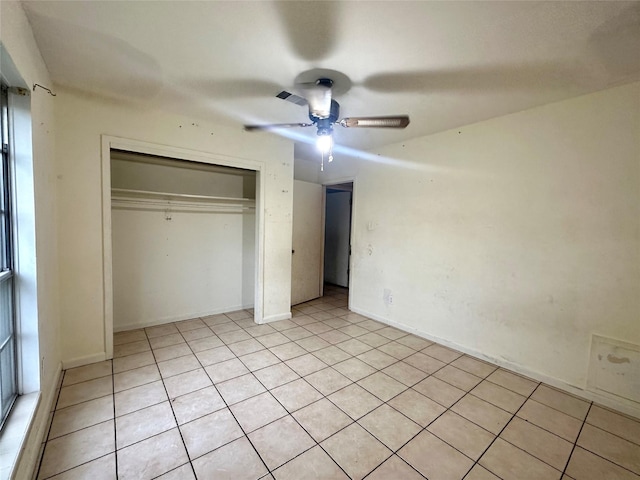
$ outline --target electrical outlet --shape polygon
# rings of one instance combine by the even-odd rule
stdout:
[[[388,298],[388,304],[391,305],[394,303],[393,300],[393,295],[390,294]]]

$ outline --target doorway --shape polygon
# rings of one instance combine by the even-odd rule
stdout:
[[[325,186],[325,212],[324,257],[324,276],[323,280],[325,284],[348,288],[350,283],[352,206],[353,202],[353,181]]]
[[[338,289],[345,298],[350,284],[350,258],[351,230],[354,193],[354,181],[344,181],[334,184],[325,185],[295,180],[294,189],[292,256],[292,306],[308,302],[323,296],[327,288],[332,291]]]

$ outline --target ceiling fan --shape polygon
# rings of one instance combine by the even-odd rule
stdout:
[[[308,105],[310,123],[291,123],[252,125],[245,125],[244,130],[249,131],[257,131],[299,127],[317,127],[317,145],[323,156],[328,153],[329,162],[333,159],[332,151],[333,143],[332,135],[335,124],[348,128],[406,128],[410,121],[409,115],[402,115],[371,117],[349,117],[338,120],[339,116],[340,106],[338,102],[332,98],[332,89],[334,82],[328,78],[320,78],[314,82],[298,84],[299,90],[306,96],[302,97],[283,90],[275,97],[303,106]]]

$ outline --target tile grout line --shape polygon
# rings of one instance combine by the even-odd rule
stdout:
[[[38,464],[34,478],[38,480],[40,473],[45,454],[47,444],[49,443],[49,437],[57,409],[58,402],[62,391],[62,385],[67,371],[63,369],[61,377],[59,381],[58,389],[58,393],[51,412],[49,412],[51,415],[51,422],[47,431],[44,443],[44,447],[42,451],[42,455]]]
[[[591,408],[594,402],[590,402],[588,411],[583,420],[582,425],[575,440],[576,441],[570,441],[560,436],[541,427],[534,423],[520,417],[517,417],[517,414],[528,400],[537,401],[529,397],[535,393],[535,389],[532,393],[518,410],[513,415],[509,422],[510,423],[516,417],[521,420],[531,424],[536,427],[557,437],[562,440],[566,441],[568,443],[572,444],[572,449],[569,455],[566,463],[564,469],[566,469],[577,444],[580,433],[586,422],[587,415]],[[556,470],[560,471],[558,468],[550,464],[522,448],[503,438],[502,439],[503,441],[524,452],[535,458],[541,462],[555,469]],[[610,460],[603,457],[602,458],[613,464],[620,466],[621,468],[625,468]],[[572,416],[573,415],[564,414],[570,417],[575,419],[577,418]],[[542,386],[546,384],[540,382],[538,386]],[[598,455],[588,450],[586,450],[595,455]],[[565,474],[564,470],[560,473]],[[507,424],[505,428],[509,425]]]
[[[526,400],[529,400],[552,410],[555,412],[559,413],[578,421],[584,421],[570,414],[566,413],[561,410],[559,410],[552,406],[546,404],[534,398],[529,398]],[[563,439],[573,444],[573,441],[565,438],[549,430],[534,423],[538,427]],[[546,385],[542,382],[540,382],[540,385]],[[564,394],[567,392],[558,391]],[[586,403],[593,403],[589,402],[582,400]],[[526,420],[522,417],[518,417],[524,420]]]
[[[112,373],[111,377],[112,383],[112,393],[113,415],[114,441],[114,457],[116,478],[118,478],[118,466],[117,443],[116,413],[115,387],[115,376],[114,372],[113,359],[111,359],[111,369]],[[146,338],[146,331],[145,336]]]
[[[619,435],[594,424],[587,422],[585,416],[585,421],[583,422],[591,427],[606,433],[626,442],[627,442],[637,447],[640,447],[640,444]],[[599,406],[594,404],[592,401],[592,405]],[[591,452],[593,453],[597,455],[595,452]],[[635,423],[640,423],[640,422],[635,421],[637,422]],[[590,412],[591,408],[591,406],[589,410]],[[580,447],[583,448],[585,447]],[[614,463],[616,462],[611,462]]]
[[[563,474],[568,476],[565,471],[572,456],[583,428],[587,424],[604,432],[626,441],[634,445],[638,445],[615,434],[591,424],[586,421],[589,412],[594,404],[593,402],[589,402],[589,407],[582,423],[581,427],[575,440],[571,441],[528,420],[517,416],[517,414],[525,403],[530,400],[541,404],[574,419],[579,420],[575,417],[540,402],[537,402],[535,399],[528,397],[523,404],[512,417],[508,423],[511,423],[512,418],[517,418],[534,426],[568,443],[572,444],[572,448],[562,473]],[[612,460],[602,456],[595,452],[581,446],[579,447],[582,448],[586,451],[610,463],[637,475],[636,473]],[[547,465],[559,471],[559,469],[520,447],[503,438],[502,440],[516,448],[526,453]],[[545,386],[544,382],[540,382],[539,386]],[[566,392],[559,392],[564,394]]]
[[[517,415],[517,413],[513,414],[509,411],[505,410],[500,407],[469,392],[469,396],[470,395],[499,409],[506,413],[512,415],[512,418],[517,417],[518,419],[528,423],[560,439],[572,444],[574,441],[561,436],[556,433],[545,428],[539,425],[534,422],[524,418]],[[580,421],[577,418],[555,409],[528,397],[525,401],[522,406],[529,401],[535,402],[539,404],[552,409],[575,420]],[[467,419],[474,424],[484,428],[471,420]],[[453,412],[461,416],[465,417],[457,412]],[[518,413],[520,410],[518,408]]]
[[[166,386],[164,379],[160,370],[157,364],[157,359],[152,351],[153,354],[156,359],[156,366],[158,369],[163,386],[164,389],[167,396],[167,400],[173,416],[176,426],[176,428],[180,436],[191,470],[193,473],[195,478],[197,478],[194,465],[193,464],[193,460],[185,442],[184,436],[181,429],[173,407],[173,403]],[[206,372],[200,361],[193,350],[190,344],[186,340],[183,335],[181,330],[179,330],[176,325],[176,328],[181,336],[185,342],[191,353],[196,359],[205,373],[206,375]],[[163,475],[169,472],[165,472],[160,475]],[[202,455],[205,455],[210,452],[206,452],[206,453]],[[179,465],[176,469],[181,467]],[[173,322],[174,326],[176,322]],[[215,387],[212,381],[212,385]],[[217,395],[220,395],[219,391]],[[221,445],[219,448],[225,445]],[[226,444],[231,443],[230,441]],[[200,317],[198,318],[202,321]],[[207,388],[206,386],[202,388]],[[222,400],[224,400],[221,395]],[[176,357],[179,358],[181,357]],[[185,373],[187,372],[182,372]],[[217,387],[216,390],[217,392]],[[188,392],[191,393],[193,392]],[[226,401],[225,404],[226,406]],[[227,407],[228,409],[228,404]],[[235,421],[235,416],[234,419]]]
[[[564,476],[576,448],[581,434],[585,424],[586,424],[589,413],[593,405],[593,402],[591,402],[585,416],[579,431],[574,442],[573,443],[571,451],[568,457],[564,467],[562,471],[562,475]]]
[[[307,449],[278,466],[272,470],[267,467],[270,475],[276,470],[280,468],[293,460],[307,452],[316,446],[320,447],[337,466],[344,472],[347,477],[352,478],[344,470],[329,454],[311,434],[305,429],[303,425],[301,425],[299,421],[294,417],[293,412],[290,412],[280,401],[277,397],[271,393],[271,389],[269,389],[264,385],[260,379],[256,377],[253,371],[249,371],[253,376],[267,391],[260,393],[269,393],[284,410],[288,414],[283,417],[274,420],[258,428],[253,431],[256,431],[279,420],[288,416],[292,418],[300,428],[302,428],[305,433],[311,438],[315,445]],[[299,411],[307,406],[317,402],[323,399],[326,399],[326,396],[320,392],[303,377],[301,375],[299,378],[273,388],[278,388],[281,386],[286,385],[295,381],[299,380],[303,380],[308,385],[322,395],[323,397],[295,411]],[[253,447],[253,443],[246,433],[245,435]],[[248,398],[253,398],[258,395],[253,396]],[[280,363],[282,363],[286,365],[285,361]],[[256,447],[253,448],[257,451]],[[306,353],[311,353],[310,351]],[[268,366],[264,368],[269,368]],[[296,374],[298,373],[294,371]],[[242,402],[237,402],[240,403]]]
[[[200,360],[195,354],[191,346],[187,344],[192,353],[200,364],[202,369],[205,373],[211,382],[212,385],[224,403],[226,408],[229,412],[245,437],[266,469],[269,475],[270,470],[266,463],[253,444],[250,440],[247,434],[242,426],[238,421],[234,413],[231,409],[227,401],[224,397],[220,392],[217,386],[214,381],[210,377],[208,373]],[[195,472],[195,468],[193,465],[193,460],[190,455],[183,437],[183,441],[185,448],[185,450],[189,459],[195,477],[198,478]],[[205,453],[197,458],[201,458],[201,457],[219,449],[239,439],[234,439],[210,451]],[[171,400],[169,398],[169,403],[173,413],[175,418],[175,414]],[[178,429],[182,439],[182,433],[178,424]],[[232,351],[237,359],[237,355]],[[178,423],[176,418],[176,424]],[[168,391],[167,394],[169,397]],[[236,322],[232,320],[234,323]],[[215,331],[214,334],[215,336]],[[236,378],[238,377],[233,377]],[[163,383],[164,385],[164,380]],[[208,387],[203,387],[206,388]],[[241,438],[243,437],[238,437]]]
[[[463,369],[459,368],[452,364],[459,358],[465,355],[464,354],[459,357],[442,366],[431,374],[429,374],[422,380],[409,387],[409,388],[413,389],[413,387],[419,383],[434,375],[439,371],[450,365],[455,368],[469,374],[481,379],[476,386],[485,381],[489,382],[496,386],[503,388],[511,392],[519,395],[523,397],[525,396],[520,393],[510,389],[509,388],[491,381],[487,378],[496,371],[500,370],[502,368],[497,366],[494,371],[485,377],[479,377],[476,375]],[[457,386],[450,383],[446,380],[438,377],[434,377],[437,379],[442,381],[455,388],[465,391],[465,393],[462,397],[449,407],[444,407],[449,410],[467,395],[471,395],[476,398],[493,406],[510,415],[511,417],[508,423],[510,423],[513,418],[517,416],[517,412],[519,412],[520,408],[514,413],[508,411],[499,406],[472,393],[472,391],[475,387],[471,388],[470,390],[466,391]],[[541,382],[536,382],[525,377],[521,375],[515,374],[530,381],[537,383],[536,387],[529,396],[525,398],[525,400],[521,406],[521,407],[529,400],[534,401],[557,412],[561,413],[568,416],[572,418],[577,418],[572,416],[543,403],[539,402],[534,399],[530,398],[540,385],[545,385]],[[482,426],[458,413],[452,410],[452,412],[460,416],[466,420],[481,428],[486,431],[494,435],[493,433]],[[548,430],[532,422],[530,422],[533,425],[561,439],[566,441],[571,442],[563,437],[560,436],[555,433]],[[442,415],[447,412],[445,411],[430,423],[425,429],[432,423],[436,421]],[[518,417],[520,419],[529,422],[528,420]],[[433,401],[435,401],[426,395],[425,396]],[[422,349],[418,352],[422,353]],[[440,360],[436,358],[436,360],[442,361]],[[508,370],[504,370],[510,373]],[[565,393],[564,391],[560,393]],[[623,438],[622,436],[618,438]],[[393,408],[393,406],[389,405],[390,406]],[[427,348],[429,347],[424,347]],[[436,357],[431,357],[434,358]],[[384,367],[387,368],[389,367]],[[417,392],[420,393],[422,392]],[[398,412],[401,413],[403,412]],[[616,434],[611,434],[614,435]],[[507,442],[510,443],[512,442]]]
[[[638,446],[637,444],[615,434],[587,422],[587,419],[592,407],[594,406],[594,402],[591,403],[583,421],[582,425],[574,443],[573,447],[562,474],[569,476],[566,472],[570,461],[576,448],[577,447],[581,448],[586,451],[600,458],[609,463],[610,463],[635,475],[638,475],[638,473],[618,463],[611,459],[605,457],[585,447],[576,445],[579,439],[583,429],[586,424],[592,427],[614,436],[622,440],[624,440],[634,445]]]
[[[48,480],[66,473],[77,468],[88,464],[92,462],[97,460],[102,459],[112,454],[115,454],[115,452],[109,452],[105,454],[95,458],[91,459],[69,468],[61,472],[56,473],[52,476],[47,477],[41,480]]]
[[[75,433],[92,427],[98,425],[105,423],[109,421],[109,419],[95,424],[86,426],[79,429],[59,436],[51,440],[48,438],[50,434],[53,423],[53,418],[55,417],[55,413],[59,410],[55,410],[51,412],[52,416],[52,420],[48,430],[47,435],[45,442],[43,442],[44,446],[37,470],[35,473],[34,478],[37,479],[41,469],[44,456],[44,450],[46,449],[46,445],[52,440],[56,440]],[[55,473],[53,476],[56,476],[92,462],[101,458],[103,458],[111,454],[115,454],[115,450],[112,452],[108,452],[105,454],[95,458],[91,459],[69,468],[60,472]],[[107,397],[110,395],[104,395],[104,396],[93,399],[86,400],[82,402],[64,407],[60,410],[73,407],[95,400]],[[62,386],[58,392],[58,396],[56,400],[56,406],[62,389]],[[114,417],[114,431],[115,429],[115,415]],[[62,385],[62,378],[59,384]],[[47,479],[53,477],[46,477]],[[64,372],[66,375],[66,369]],[[107,376],[102,377],[97,378],[103,378]],[[77,382],[80,383],[85,383],[83,382]],[[89,379],[88,381],[93,379]]]
[[[190,464],[192,463],[186,447],[186,444],[182,435],[182,433],[179,428],[180,426],[178,423],[176,416],[171,403],[171,399],[169,395],[165,385],[164,384],[164,378],[160,373],[160,379],[158,380],[153,380],[153,381],[138,385],[121,391],[125,391],[158,382],[158,381],[162,382],[164,391],[165,391],[166,396],[166,400],[161,400],[163,401],[134,410],[133,411],[123,415],[122,416],[128,415],[132,413],[138,412],[147,408],[158,405],[167,401],[172,411],[172,414],[176,423],[176,427],[181,437],[181,439],[185,448],[185,452],[187,453],[188,463]],[[156,437],[170,430],[172,430],[171,429],[161,432],[157,433],[145,438],[144,438],[122,448],[123,449],[142,442],[146,440],[151,438]],[[181,465],[180,465],[172,469],[167,472],[162,473],[161,475],[165,475],[164,474],[186,465],[186,463]],[[163,324],[164,325],[175,325],[176,322],[169,322],[171,323]],[[152,348],[151,348],[151,352],[155,360],[155,355]],[[175,398],[178,398],[181,396],[186,395],[194,392],[189,392],[189,393],[181,395]],[[198,391],[209,387],[203,387],[203,388],[195,390],[194,391]],[[182,332],[178,329],[178,333],[182,336]],[[157,367],[157,359],[155,363],[156,369]],[[174,333],[173,333],[167,335],[175,334],[175,331]],[[185,344],[187,344],[188,346],[188,344],[185,340]],[[191,354],[195,356],[192,351],[192,353]],[[115,407],[115,401],[114,403],[114,409]],[[184,373],[189,373],[187,372],[181,372]],[[224,446],[223,444],[219,447]],[[193,467],[191,464],[192,469],[193,471]],[[160,338],[158,337],[153,337],[156,338]],[[199,318],[201,317],[197,317],[195,318]],[[193,319],[189,319],[187,320],[191,320]],[[161,347],[159,348],[163,348],[165,347]],[[179,358],[181,357],[177,357],[175,358]],[[148,365],[146,366],[150,366],[152,365]],[[170,378],[172,377],[168,377],[166,378]],[[227,444],[230,443],[229,441]],[[189,370],[192,371],[194,370]],[[202,417],[197,417],[200,418]],[[186,422],[189,423],[191,422]],[[195,476],[195,471],[194,474]]]
[[[500,431],[478,457],[474,462],[468,472],[464,475],[463,480],[467,477],[475,465],[479,465],[499,478],[501,478],[497,474],[485,467],[479,463],[480,461],[486,453],[496,441],[516,416],[524,404],[530,399],[533,394],[539,387],[542,383],[538,381],[538,384],[516,411],[514,412],[509,420]],[[530,453],[523,450],[526,453],[534,458],[541,461],[541,460],[534,456]],[[519,448],[518,446],[513,445],[514,447]],[[507,440],[501,439],[505,442]],[[512,445],[509,441],[508,443]]]
[[[429,374],[423,370],[417,369],[428,375],[424,379],[418,380],[420,381],[414,383],[412,386],[408,386],[402,382],[399,381],[392,377],[389,377],[397,381],[401,384],[406,387],[403,391],[393,396],[389,400],[385,401],[381,399],[371,392],[368,392],[375,397],[382,401],[382,404],[378,406],[369,412],[366,413],[352,422],[357,424],[371,435],[378,441],[392,452],[392,456],[398,456],[399,459],[405,463],[411,468],[424,478],[426,477],[414,467],[400,456],[399,457],[398,452],[419,435],[424,431],[432,424],[449,410],[456,403],[465,396],[467,392],[457,401],[448,408],[440,405],[446,409],[442,413],[432,420],[429,424],[424,427],[411,419],[402,412],[397,409],[392,405],[389,404],[389,402],[403,393],[409,390],[413,390],[413,387],[419,383],[432,376],[439,371],[450,365],[459,358],[463,356],[461,355],[453,359],[448,362],[444,362],[441,360],[436,358],[429,355],[430,357],[435,359],[443,363],[443,365],[437,369],[432,372],[434,373]],[[391,449],[373,433],[369,431],[366,427],[360,424],[359,421],[360,420],[374,411],[381,407],[383,405],[385,405],[392,409],[406,418],[410,421],[416,424],[421,427],[419,431],[405,442],[398,448],[395,451]],[[383,370],[402,361],[404,359],[400,359],[395,362],[387,366],[382,369],[377,369],[377,371],[367,376],[362,379],[367,378],[378,373],[385,373]],[[378,465],[364,477],[368,476],[372,473],[390,458],[389,456],[388,458]],[[440,439],[445,443],[461,453],[461,454],[467,456],[461,452],[455,447],[448,444],[445,440]],[[423,350],[431,346],[431,344],[423,349],[417,351],[413,349],[416,353],[420,352],[421,354]],[[414,389],[418,394],[426,396],[424,397],[429,399],[429,397],[421,393]],[[382,346],[395,341],[398,339],[395,339],[380,346]],[[356,381],[352,383],[359,386]],[[351,358],[357,358],[355,355]],[[374,347],[374,349],[378,349],[378,347]],[[332,436],[339,432],[335,432]],[[340,408],[337,404],[336,407]],[[402,336],[397,338],[403,338]],[[417,368],[416,366],[412,368]],[[437,376],[436,378],[440,380]],[[346,386],[342,388],[347,388]],[[436,403],[434,400],[430,399]],[[327,398],[327,400],[331,400]],[[371,366],[374,368],[376,367]],[[456,388],[455,386],[451,385]],[[367,391],[369,390],[364,389]],[[359,381],[363,379],[358,380]],[[412,347],[407,347],[410,348]],[[447,348],[449,347],[444,347]],[[424,354],[427,355],[429,354]],[[465,372],[468,373],[470,372]],[[444,382],[447,383],[449,382]],[[360,387],[363,388],[365,387]]]
[[[409,386],[399,393],[386,401],[381,399],[371,392],[370,392],[356,382],[352,381],[352,383],[332,393],[333,394],[350,386],[355,384],[356,385],[375,397],[382,402],[381,404],[376,407],[372,410],[362,415],[356,419],[354,419],[338,405],[333,402],[328,396],[324,396],[323,398],[329,401],[351,419],[353,420],[350,424],[340,429],[329,436],[322,441],[324,441],[334,436],[343,430],[355,423],[362,428],[392,453],[390,457],[385,458],[385,460],[378,465],[364,477],[368,476],[372,473],[390,458],[395,455],[399,457],[400,459],[424,478],[426,478],[419,472],[410,464],[396,453],[403,448],[407,444],[425,430],[428,427],[423,427],[415,422],[393,406],[387,403],[392,400],[406,391],[413,388]],[[365,427],[359,423],[360,420],[374,411],[381,407],[382,405],[386,405],[409,420],[415,423],[421,427],[419,431],[403,444],[395,451],[390,448],[374,434]],[[378,369],[373,373],[368,375],[359,380],[358,381],[376,374],[377,373],[384,373],[382,369]],[[435,421],[448,410],[445,410],[442,414],[438,415],[429,425]],[[449,364],[446,363],[441,367],[432,373],[435,373]],[[383,368],[396,364],[402,360],[398,360],[398,361]],[[422,379],[414,384],[414,386],[424,380]],[[426,378],[427,378],[433,374],[428,374]],[[373,368],[377,368],[371,365],[367,364]],[[450,363],[457,359],[452,359]],[[398,382],[405,386],[407,386],[401,382]],[[352,358],[357,358],[356,356],[352,356]],[[373,349],[377,349],[377,347],[373,347]]]
[[[197,477],[194,466],[181,430],[180,425],[176,416],[170,396],[165,384],[164,379],[160,370],[158,366],[158,369],[167,398],[169,406],[171,410],[177,429],[182,441],[192,473],[194,474],[194,478],[198,478]],[[200,361],[195,355],[191,347],[186,340],[182,332],[178,328],[180,336],[184,339],[187,346],[192,352],[192,353],[198,362]],[[156,360],[156,367],[157,365],[157,358]],[[176,469],[181,467],[179,465]],[[155,353],[153,353],[155,359]]]
[[[280,468],[302,455],[306,453],[317,446],[326,454],[337,467],[344,472],[347,477],[351,478],[347,473],[331,456],[310,433],[304,427],[293,414],[294,412],[289,411],[280,401],[280,400],[271,393],[271,389],[266,389],[271,395],[282,407],[286,411],[288,416],[290,416],[303,431],[311,438],[315,445],[307,449],[290,459],[285,462],[274,469],[269,471],[272,474],[276,470]],[[312,402],[296,410],[297,411],[301,410],[306,407],[313,404],[318,402],[323,399],[326,399],[327,397],[319,391],[305,379],[305,377],[300,375],[299,373],[292,369],[299,377],[299,378],[273,388],[278,388],[298,380],[303,380],[308,385],[322,395],[322,398]],[[306,352],[326,364],[326,363],[317,357],[311,352],[305,349]],[[267,387],[255,376],[254,372],[251,372],[254,376],[261,384],[265,389]],[[283,360],[282,363],[290,368]],[[305,348],[299,345],[303,349]],[[327,367],[331,367],[328,364]],[[312,372],[309,374],[316,373]],[[308,336],[304,338],[309,338]],[[297,344],[294,340],[293,342]],[[297,356],[293,358],[298,358]],[[274,422],[278,420],[277,418]],[[302,356],[307,354],[303,354]],[[313,334],[316,335],[318,334]],[[267,368],[269,367],[264,367]],[[283,418],[285,417],[280,417]]]
[[[427,375],[425,378],[415,383],[413,386],[409,387],[402,392],[396,395],[387,401],[382,403],[393,409],[407,418],[412,421],[414,421],[408,417],[402,412],[398,410],[392,405],[387,402],[389,402],[400,395],[406,391],[411,389],[411,390],[415,391],[419,394],[424,396],[430,400],[444,408],[445,410],[428,423],[424,428],[422,425],[418,424],[421,428],[417,433],[399,447],[393,454],[398,456],[399,458],[413,469],[417,471],[417,469],[403,458],[396,453],[398,452],[419,435],[425,431],[426,431],[430,434],[435,436],[440,440],[466,457],[469,458],[468,456],[455,447],[444,440],[439,438],[428,430],[427,431],[428,427],[434,423],[446,413],[457,403],[469,392],[467,392],[449,407],[446,407],[427,396],[418,391],[413,389],[414,386],[432,376],[436,373],[444,368],[449,365],[460,357],[456,357],[458,358],[454,359],[447,363],[443,362],[444,364],[432,373]],[[419,474],[422,475],[422,473],[418,471]],[[435,358],[434,356],[430,358]],[[434,377],[437,379],[439,377]],[[440,361],[442,360],[436,359]]]
[[[253,371],[249,371],[256,379],[266,390],[266,392],[270,393],[273,398],[278,402],[287,413],[285,416],[268,423],[268,424],[261,426],[258,430],[279,420],[286,417],[286,416],[290,416],[296,423],[312,440],[315,444],[315,445],[305,450],[277,467],[273,470],[269,470],[269,473],[274,473],[272,472],[278,469],[300,456],[307,452],[316,446],[317,446],[323,450],[324,452],[334,463],[336,465],[344,472],[347,477],[351,478],[347,473],[333,458],[315,438],[305,429],[303,425],[301,425],[297,419],[293,414],[293,412],[291,412],[272,394],[270,389],[267,389],[265,385],[256,377]],[[311,354],[312,356],[320,361],[326,365],[327,365],[325,368],[332,368],[333,371],[335,371],[340,374],[340,372],[337,372],[334,368],[333,370],[332,365],[328,365],[323,360],[312,354],[314,352],[310,352],[303,347],[299,345],[299,346],[303,348],[307,353],[300,356],[302,356],[307,354]],[[302,409],[307,407],[324,399],[329,401],[333,404],[327,395],[322,394],[322,392],[319,392],[322,396],[323,397],[307,405],[296,410],[297,411],[302,410]],[[294,381],[300,380],[304,380],[306,384],[310,386],[312,388],[317,391],[317,389],[312,385],[308,382],[304,376],[300,376],[299,378],[286,383],[275,388],[285,385]],[[335,432],[331,435],[323,440],[324,441],[328,438],[329,438],[333,436],[343,430],[349,426],[355,424],[353,423],[357,423],[357,421],[352,419],[353,421],[348,425],[342,428]],[[350,385],[354,384],[356,383],[350,380],[352,379],[348,379],[352,382],[351,383],[343,388],[345,388]],[[304,337],[306,338],[310,338],[312,336],[316,336],[319,334],[313,334],[308,337]],[[288,366],[284,361],[279,362],[282,363]],[[315,373],[316,372],[310,372],[308,375]],[[292,340],[291,341],[297,344],[298,343]],[[323,349],[318,349],[314,351],[318,351]],[[299,373],[294,371],[296,374],[300,375]],[[323,369],[317,371],[325,370],[324,369],[324,367]],[[377,466],[373,469],[376,470],[374,469],[379,467]],[[353,356],[352,354],[352,358],[356,358]],[[330,348],[328,347],[323,347],[326,348]],[[269,350],[270,351],[268,347],[267,350]],[[333,344],[329,345],[332,346]],[[337,390],[338,391],[342,389]],[[250,439],[249,440],[251,443]]]
[[[580,448],[581,448],[586,451],[608,463],[610,463],[632,474],[637,477],[640,477],[640,474],[639,474],[632,470],[615,462],[614,461],[603,456],[599,454],[580,446],[575,445]],[[569,476],[568,473],[567,476]]]

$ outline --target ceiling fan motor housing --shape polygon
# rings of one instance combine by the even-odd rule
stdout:
[[[316,126],[318,137],[330,137],[333,132],[333,126],[337,123],[344,127],[404,128],[409,124],[409,115],[402,115],[375,117],[356,117],[344,118],[338,122],[340,111],[340,106],[332,97],[333,79],[322,77],[312,82],[304,81],[297,84],[298,89],[306,95],[303,97],[284,91],[279,92],[275,97],[300,105],[308,105],[308,116],[312,123],[288,123],[257,125],[245,125],[245,130],[250,131],[269,130],[283,128]]]
[[[338,120],[340,107],[337,101],[332,99],[331,102],[330,114],[328,118],[320,118],[314,114],[310,110],[309,115],[310,120],[317,126],[317,134],[321,136],[324,135],[331,135],[333,128],[333,124]]]

